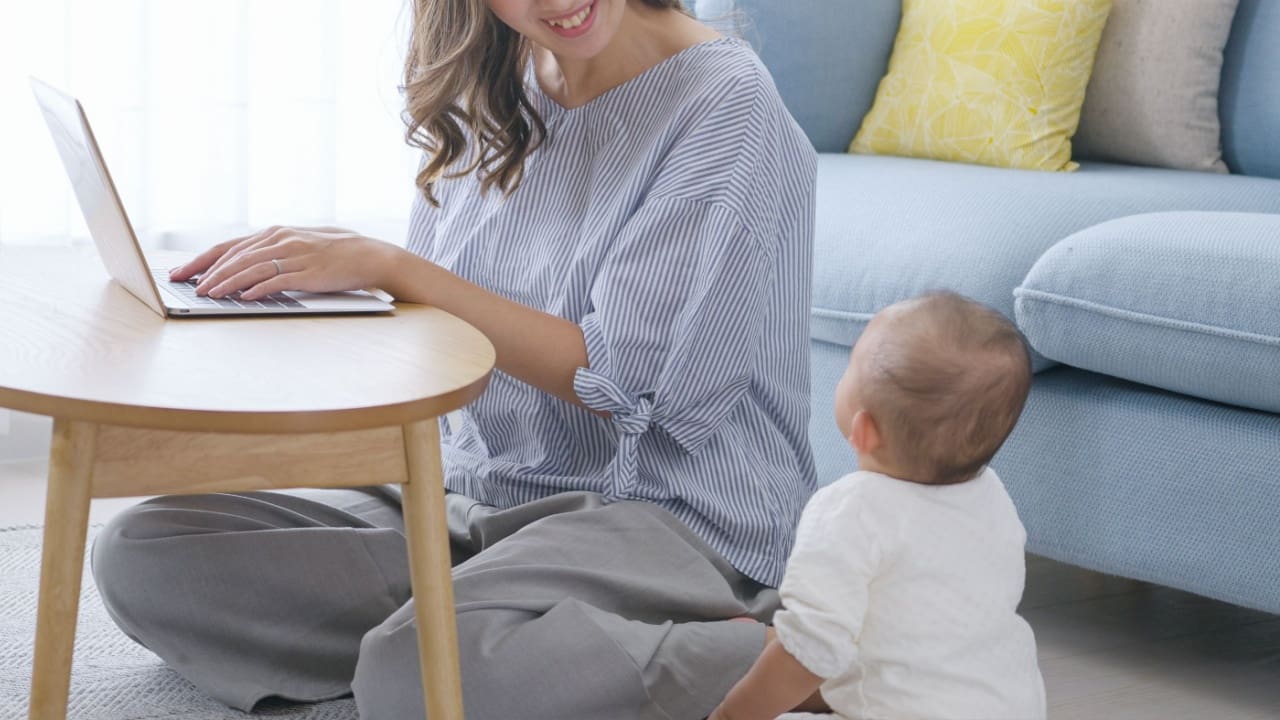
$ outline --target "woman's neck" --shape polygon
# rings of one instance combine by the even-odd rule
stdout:
[[[603,51],[588,59],[559,57],[541,46],[534,46],[535,72],[543,92],[568,109],[584,105],[607,91],[624,83],[690,46],[716,38],[719,34],[678,11],[654,8],[638,0],[628,0],[625,6],[623,18],[613,38]]]

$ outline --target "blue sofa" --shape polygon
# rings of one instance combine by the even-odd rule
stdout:
[[[1241,0],[1225,60],[1220,108],[1229,176],[1083,161],[1075,173],[1020,171],[903,158],[849,155],[844,151],[873,100],[896,34],[901,0],[698,0],[698,16],[734,20],[759,52],[791,111],[819,151],[813,308],[811,317],[813,397],[811,431],[821,483],[829,482],[854,469],[854,459],[832,422],[832,393],[853,342],[876,309],[932,288],[950,288],[996,307],[1018,322],[1036,350],[1034,385],[1024,416],[993,464],[1004,479],[1028,530],[1030,552],[1093,569],[1163,584],[1247,606],[1280,613],[1280,190],[1280,0]]]

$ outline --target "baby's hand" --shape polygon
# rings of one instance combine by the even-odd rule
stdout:
[[[805,711],[828,710],[818,691],[823,681],[821,677],[813,674],[789,653],[776,638],[773,628],[767,628],[768,643],[747,674],[737,682],[717,708],[709,715],[708,720],[771,720],[779,715],[798,710]]]

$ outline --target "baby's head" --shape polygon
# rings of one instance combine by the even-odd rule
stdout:
[[[849,366],[835,391],[836,416],[840,429],[858,453],[861,468],[925,484],[953,484],[971,479],[989,462],[1011,432],[1021,412],[1031,385],[1030,354],[1022,334],[999,312],[951,292],[936,292],[897,303],[876,314],[854,346]]]

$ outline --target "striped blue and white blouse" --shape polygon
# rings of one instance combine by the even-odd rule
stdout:
[[[581,107],[566,109],[542,93],[531,72],[526,82],[531,101],[548,126],[548,139],[527,158],[522,186],[507,199],[498,190],[482,194],[475,176],[442,181],[435,186],[442,208],[415,201],[407,248],[494,293],[581,325],[590,365],[576,371],[574,388],[585,405],[611,414],[603,418],[496,371],[483,397],[442,423],[442,449],[447,488],[498,507],[509,507],[563,491],[594,490],[610,501],[641,499],[667,508],[745,575],[772,586],[780,582],[801,509],[814,488],[814,468],[806,432],[809,412],[808,319],[814,215],[816,153],[786,110],[756,54],[738,39],[722,38],[692,46]]]

